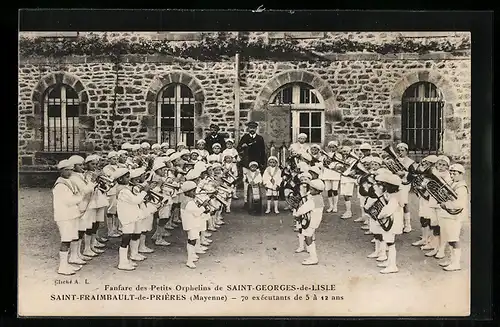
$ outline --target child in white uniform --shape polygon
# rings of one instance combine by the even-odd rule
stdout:
[[[326,212],[337,212],[338,200],[338,193],[341,176],[340,173],[333,169],[338,165],[334,160],[330,160],[335,157],[339,158],[339,154],[337,153],[338,145],[338,141],[330,141],[328,144],[327,154],[330,159],[327,160],[328,165],[323,167],[323,178],[325,185],[325,189],[327,192],[327,197],[329,206]]]
[[[268,166],[264,171],[262,178],[263,184],[266,189],[267,205],[266,214],[269,214],[271,209],[271,202],[274,201],[274,211],[277,215],[279,212],[279,188],[281,184],[282,180],[281,174],[281,170],[278,166],[278,159],[274,156],[270,156],[268,159]]]
[[[61,242],[59,252],[59,264],[58,273],[64,275],[73,275],[77,271],[81,269],[81,265],[71,265],[68,261],[69,252],[71,243],[72,250],[76,250],[74,244],[78,244],[78,220],[82,213],[77,205],[82,201],[82,196],[78,194],[78,190],[74,184],[69,179],[73,165],[69,160],[61,160],[57,166],[60,172],[60,176],[56,181],[52,190],[53,198],[54,219],[57,225],[60,235]]]

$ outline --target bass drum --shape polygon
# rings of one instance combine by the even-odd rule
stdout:
[[[262,200],[261,191],[260,187],[253,187],[252,185],[248,185],[247,196],[248,211],[250,215],[262,215],[263,208],[262,204]]]

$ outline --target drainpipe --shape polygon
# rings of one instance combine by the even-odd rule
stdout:
[[[234,99],[235,103],[234,103],[235,133],[235,144],[238,144],[240,135],[240,86],[239,77],[240,73],[239,64],[239,53],[235,53],[235,72],[234,95]]]

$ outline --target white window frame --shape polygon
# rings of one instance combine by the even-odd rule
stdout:
[[[66,151],[68,145],[67,138],[69,128],[79,125],[79,116],[74,119],[75,121],[73,125],[73,119],[68,120],[66,113],[67,100],[66,95],[66,90],[71,87],[62,83],[61,85],[56,85],[61,91],[60,99],[61,113],[60,119],[55,119],[56,124],[50,127],[52,128],[61,129],[62,143],[61,147],[58,151],[58,146],[61,142],[59,142],[51,138],[51,142],[54,142],[52,147],[49,143],[49,118],[48,114],[49,104],[49,93],[53,91],[51,88],[44,96],[43,111],[43,118],[44,124],[43,129],[44,141],[43,150],[49,152],[73,152],[73,149],[69,149]],[[77,104],[79,104],[79,99],[75,99]],[[75,135],[77,139],[78,137],[78,131]]]
[[[157,99],[157,142],[161,144],[162,130],[161,122],[162,116],[162,111],[161,105],[165,103],[165,100],[160,100],[161,98],[170,100],[170,103],[174,105],[174,130],[177,144],[179,142],[183,142],[187,144],[186,139],[186,135],[181,132],[181,111],[182,99],[190,99],[191,104],[194,106],[195,102],[194,96],[191,90],[192,98],[181,98],[181,87],[184,86],[189,88],[188,86],[180,83],[176,83],[174,90],[174,98],[164,98],[162,95],[165,90],[171,86],[169,85],[162,89]],[[196,113],[197,112],[193,111],[194,115],[192,119],[193,119],[193,134],[195,131]],[[197,141],[194,139],[194,143]],[[191,145],[191,146],[195,146],[195,144]]]
[[[289,106],[291,111],[292,117],[291,126],[292,124],[292,141],[293,143],[297,142],[298,137],[300,128],[300,113],[321,112],[321,143],[314,142],[310,142],[309,138],[306,142],[311,145],[316,144],[322,146],[325,141],[325,106],[323,98],[317,90],[313,88],[310,89],[310,92],[315,95],[319,102],[320,103],[300,103],[300,92],[301,84],[297,83],[292,86],[292,104],[283,104]],[[288,85],[282,88],[281,88],[276,91],[270,102],[272,107],[273,105],[277,106],[281,104],[274,104],[276,97],[280,94],[282,90],[291,87]]]

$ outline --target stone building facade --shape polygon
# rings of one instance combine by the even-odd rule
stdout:
[[[324,145],[331,140],[338,140],[341,144],[356,145],[367,142],[378,150],[393,142],[411,142],[414,152],[435,151],[445,153],[457,161],[467,163],[470,159],[471,62],[469,50],[456,55],[444,52],[423,54],[407,53],[384,55],[373,53],[322,54],[323,60],[309,61],[242,60],[236,68],[234,57],[212,62],[187,60],[161,55],[125,55],[118,65],[103,57],[75,56],[53,59],[45,57],[21,57],[19,65],[19,160],[22,167],[42,165],[69,154],[108,151],[125,142],[150,142],[169,141],[173,144],[180,140],[190,143],[203,137],[213,122],[234,137],[242,136],[247,120],[257,120],[268,143],[289,144],[302,129],[309,133],[314,142]],[[290,33],[301,42],[327,42],[338,37],[383,42],[390,38],[401,37],[401,33]],[[152,33],[111,33],[108,37],[169,38],[174,42],[200,42],[203,33]],[[421,34],[404,36],[420,40],[433,39],[452,40],[463,36],[455,33]],[[284,37],[285,33],[250,33],[250,37],[265,40]],[[166,136],[162,131],[166,125],[178,128]],[[64,91],[56,91],[60,85],[66,86]],[[56,107],[65,101],[65,109]],[[427,117],[418,118],[422,111]],[[184,131],[177,132],[180,125]]]

